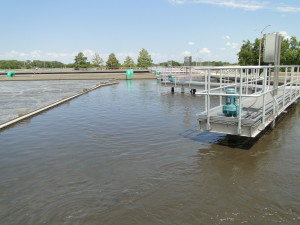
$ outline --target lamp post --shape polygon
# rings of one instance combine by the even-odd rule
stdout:
[[[263,36],[263,32],[267,27],[272,26],[270,24],[266,26],[262,29],[261,34],[260,42],[259,53],[259,65],[260,67],[261,55],[262,42]]]

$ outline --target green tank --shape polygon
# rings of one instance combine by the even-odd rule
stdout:
[[[11,77],[15,76],[15,72],[11,71],[10,70],[7,74],[7,77]]]
[[[131,79],[133,74],[134,74],[134,70],[132,69],[128,69],[126,72],[126,79],[129,80]]]

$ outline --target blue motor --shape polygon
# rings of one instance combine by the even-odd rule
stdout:
[[[225,99],[225,105],[223,105],[223,113],[228,117],[237,117],[237,116],[239,113],[239,108],[238,97],[236,96],[226,96]],[[237,93],[234,88],[230,88],[226,89],[226,94],[237,94]]]
[[[175,80],[171,74],[169,74],[168,77],[168,81],[173,82],[175,82]]]

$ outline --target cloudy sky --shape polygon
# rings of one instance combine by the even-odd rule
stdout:
[[[185,55],[192,55],[194,60],[207,61],[207,60],[237,62],[237,53],[244,40],[249,40],[253,42],[255,38],[259,38],[263,29],[263,33],[280,32],[287,36],[296,36],[300,41],[300,0],[271,0],[263,1],[241,0],[25,0],[0,0],[1,4],[0,22],[1,26],[0,44],[0,59],[37,60],[55,60],[67,63],[72,63],[75,55],[80,51],[90,58],[96,52],[106,60],[109,53],[115,53],[118,59],[122,62],[126,56],[131,56],[135,61],[140,51],[143,47],[151,54],[154,62],[160,62],[168,60],[174,60],[182,62]]]

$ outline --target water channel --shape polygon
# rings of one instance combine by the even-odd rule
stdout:
[[[103,87],[41,114],[27,121],[0,132],[0,220],[2,225],[64,224],[68,225],[159,224],[191,225],[208,224],[300,224],[300,218],[300,127],[300,105],[296,106],[275,128],[257,140],[242,138],[231,139],[224,135],[199,131],[195,114],[203,111],[205,101],[202,97],[180,92],[171,93],[169,88],[160,87],[155,80],[134,80],[122,81],[118,85]]]

